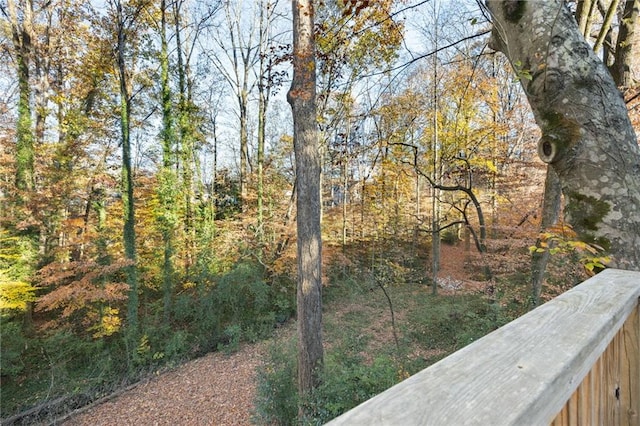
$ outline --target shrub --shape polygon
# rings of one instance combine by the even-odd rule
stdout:
[[[411,333],[414,339],[425,342],[430,348],[447,348],[451,350],[457,350],[508,322],[510,318],[503,313],[500,305],[491,302],[477,294],[442,297],[431,297],[428,303],[424,303],[414,312],[410,314]]]
[[[303,424],[321,425],[340,415],[392,386],[399,381],[399,371],[394,360],[387,356],[382,355],[374,358],[369,366],[362,358],[348,355],[336,351],[326,357],[325,367],[322,377],[322,384],[316,388],[304,403],[308,418],[303,419]]]
[[[273,328],[275,321],[275,314],[272,302],[272,288],[264,282],[264,271],[261,265],[255,263],[241,262],[234,267],[230,272],[221,277],[213,293],[218,314],[223,324],[240,326],[243,333],[251,340],[256,340],[267,335]]]
[[[319,425],[325,423],[397,383],[401,378],[402,371],[391,357],[384,355],[376,356],[371,363],[364,362],[362,356],[355,351],[345,348],[336,348],[325,355],[325,364],[321,379],[321,383],[302,403],[307,417],[298,420],[298,404],[299,398],[296,382],[296,340],[293,338],[281,343],[275,343],[269,348],[269,352],[264,364],[258,371],[258,384],[253,421],[257,424],[293,425],[298,424]]]
[[[197,355],[206,353],[216,349],[221,339],[221,322],[216,296],[211,289],[207,289],[198,292],[190,293],[184,293],[177,296],[173,305],[173,319],[176,324],[186,329],[188,334],[189,344],[189,356]]]
[[[239,324],[232,324],[225,328],[223,333],[225,346],[219,343],[218,350],[225,350],[228,352],[233,352],[238,350],[239,346],[242,336],[242,330]]]
[[[451,227],[444,230],[441,234],[441,241],[445,244],[451,245],[455,245],[459,240],[458,235],[458,228],[457,226],[455,227]]]
[[[296,339],[290,339],[280,343],[275,343],[270,346],[268,355],[262,367],[258,369],[257,380],[257,388],[254,411],[252,419],[255,424],[273,424],[285,426],[297,424],[298,402],[296,379]]]
[[[25,349],[27,340],[22,332],[21,325],[15,321],[8,321],[4,317],[2,320],[2,328],[0,334],[0,358],[2,361],[0,364],[0,376],[4,377],[15,378],[21,373],[25,366],[23,359],[23,353]]]

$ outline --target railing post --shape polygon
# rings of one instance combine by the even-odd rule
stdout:
[[[640,300],[639,304],[626,321],[621,331],[622,337],[621,366],[623,371],[620,389],[621,424],[631,426],[640,425]]]

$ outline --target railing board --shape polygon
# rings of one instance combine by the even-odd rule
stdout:
[[[637,308],[640,295],[640,273],[609,269],[556,298],[380,394],[334,420],[328,425],[502,425],[549,424],[561,410],[633,310]],[[605,386],[602,382],[593,386]]]

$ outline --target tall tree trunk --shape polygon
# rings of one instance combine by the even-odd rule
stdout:
[[[18,111],[16,137],[16,186],[22,193],[18,201],[25,204],[27,200],[23,197],[28,197],[35,187],[34,172],[34,132],[32,119],[30,70],[33,49],[32,40],[34,36],[33,31],[31,1],[25,1],[22,10],[23,17],[21,23],[14,0],[8,0],[8,9],[15,52],[18,81]]]
[[[219,72],[223,75],[232,88],[238,106],[239,122],[239,143],[240,153],[239,176],[240,197],[239,202],[241,210],[245,213],[247,205],[248,179],[251,166],[249,154],[249,123],[248,119],[249,101],[249,96],[256,85],[256,81],[249,82],[249,75],[252,67],[262,60],[258,57],[261,52],[253,43],[253,38],[255,34],[255,27],[252,23],[249,27],[244,27],[244,22],[241,14],[247,10],[242,8],[242,3],[225,2],[223,7],[225,12],[225,32],[219,31],[218,36],[219,40],[217,42],[230,64],[226,65],[219,59],[214,59],[214,63]]]
[[[558,220],[561,208],[561,189],[560,182],[553,168],[548,167],[546,177],[542,210],[541,229],[542,231],[556,224]],[[534,251],[532,254],[531,265],[531,271],[532,296],[534,306],[538,306],[541,293],[542,285],[546,268],[550,256],[550,252],[548,249],[541,252]],[[537,239],[536,246],[540,246],[541,239]]]
[[[432,294],[437,294],[437,280],[440,267],[441,242],[440,229],[440,210],[439,189],[437,186],[440,182],[440,170],[441,166],[439,157],[438,124],[438,116],[439,112],[438,103],[438,89],[437,85],[438,77],[438,65],[437,54],[435,54],[433,60],[433,112],[434,116],[433,121],[432,160],[432,164],[433,168],[432,173],[432,249]],[[437,28],[438,24],[434,3],[435,34],[435,50],[437,53],[437,45],[438,38]]]
[[[612,258],[610,266],[627,269],[640,270],[640,150],[622,98],[606,67],[595,55],[580,33],[571,13],[561,0],[533,1],[492,1],[486,3],[494,18],[491,47],[506,54],[518,73],[530,78],[519,78],[543,134],[537,147],[541,159],[550,164],[558,175],[566,202],[565,217],[583,241],[601,246]]]
[[[638,5],[638,0],[628,0],[625,5],[620,22],[620,28],[614,52],[610,52],[610,48],[605,48],[603,52],[603,62],[609,65],[609,69],[616,84],[623,90],[634,85],[631,73],[632,50],[634,46],[634,28],[637,23]],[[541,229],[543,230],[557,223],[560,211],[561,188],[558,178],[550,167],[547,172],[543,205]],[[532,253],[532,274],[531,278],[532,288],[532,294],[534,305],[538,305],[546,266],[550,257],[549,250]],[[592,16],[598,1],[578,1],[576,17],[580,31],[586,39],[591,33]],[[618,2],[611,2],[608,10],[601,6],[604,17],[608,17],[602,25],[598,38],[604,40],[605,44],[610,45],[612,36],[611,23]],[[595,52],[603,41],[595,43],[594,48]],[[539,246],[540,240],[535,245]]]
[[[108,253],[108,238],[106,228],[106,220],[107,216],[106,203],[106,192],[101,184],[96,183],[92,186],[90,198],[90,203],[88,203],[87,218],[92,207],[94,211],[97,219],[96,231],[97,235],[96,242],[96,246],[99,252],[97,263],[102,266],[106,266],[111,263],[111,259]],[[99,285],[101,290],[104,290],[108,278],[104,275],[99,278]],[[104,306],[101,302],[99,309],[100,309],[100,323],[102,323],[104,312]]]
[[[185,264],[185,274],[189,274],[190,268],[195,262],[195,232],[193,198],[194,200],[192,161],[194,157],[194,139],[193,130],[190,120],[190,99],[188,79],[188,61],[184,60],[182,37],[181,18],[183,1],[174,1],[174,10],[176,45],[179,100],[178,104],[179,138],[178,142],[180,153],[180,163],[182,179],[182,194],[184,202],[184,213],[183,224],[186,241]]]
[[[50,86],[49,80],[51,63],[50,52],[51,10],[47,10],[48,20],[47,26],[44,28],[42,40],[38,45],[38,54],[34,56],[34,66],[36,84],[34,85],[35,111],[35,137],[36,145],[43,142],[46,129],[46,121],[48,113],[49,94]],[[48,8],[52,3],[46,3],[43,7]]]
[[[349,189],[348,182],[348,157],[346,153],[347,148],[345,142],[345,153],[342,162],[341,166],[342,188],[342,201],[341,205],[342,209],[342,234],[341,239],[343,250],[346,246],[347,240],[347,213],[348,193]]]
[[[638,25],[638,18],[640,11],[640,0],[627,0],[625,3],[624,11],[620,20],[620,25],[615,50],[615,61],[609,69],[617,86],[623,89],[635,87],[637,84],[631,71],[631,65],[634,58],[634,53],[638,54],[638,37],[636,33],[636,29]]]
[[[322,247],[320,221],[320,159],[318,147],[318,134],[316,116],[316,79],[314,25],[314,13],[312,0],[292,0],[293,20],[293,80],[287,98],[292,108],[294,123],[294,148],[296,160],[297,190],[297,264],[298,268],[297,291],[298,341],[298,387],[300,395],[305,395],[319,383],[319,370],[323,361],[322,332],[321,267],[321,255]]]
[[[117,64],[119,73],[121,138],[122,148],[122,195],[124,223],[123,232],[125,257],[133,263],[126,268],[129,289],[128,308],[128,326],[130,334],[135,337],[138,331],[138,281],[136,261],[136,243],[134,197],[133,170],[131,156],[130,122],[131,112],[131,100],[125,54],[127,33],[125,18],[122,5],[119,1],[115,3],[118,22],[117,33]]]
[[[159,58],[161,69],[161,84],[163,127],[162,135],[163,161],[159,185],[159,194],[161,209],[158,219],[163,241],[163,294],[164,302],[163,313],[165,323],[169,323],[174,282],[174,267],[173,263],[174,245],[174,240],[177,212],[175,200],[177,196],[177,181],[174,168],[175,164],[174,157],[175,141],[174,120],[169,75],[169,61],[167,39],[167,12],[166,0],[161,0],[161,49]]]
[[[266,117],[268,100],[264,92],[265,88],[260,87],[259,92],[258,128],[257,155],[257,225],[258,239],[261,243],[264,238],[264,190],[264,160],[265,150],[266,128]]]
[[[264,238],[264,167],[266,132],[266,118],[270,95],[270,87],[273,68],[272,54],[269,52],[270,36],[271,15],[273,8],[263,1],[260,2],[259,37],[259,73],[257,77],[258,95],[258,124],[257,147],[257,221],[258,239],[261,243]]]
[[[242,212],[246,212],[247,204],[248,184],[249,162],[248,139],[248,90],[246,78],[247,78],[248,67],[245,66],[245,76],[243,86],[239,91],[238,98],[240,117],[240,186],[240,204]]]
[[[342,230],[341,241],[343,249],[345,248],[347,241],[347,204],[349,202],[349,177],[348,173],[349,159],[349,142],[351,138],[351,105],[350,100],[347,103],[345,114],[345,120],[346,126],[340,161],[340,171],[342,191],[341,207],[342,221]],[[350,92],[347,92],[350,98]]]
[[[34,133],[32,115],[30,69],[33,58],[33,43],[35,36],[33,29],[33,16],[32,3],[28,1],[20,2],[21,18],[14,0],[7,0],[7,6],[12,36],[18,82],[18,107],[17,116],[15,161],[16,165],[15,184],[17,190],[17,196],[15,200],[15,216],[17,221],[32,221],[30,202],[34,194],[35,188]],[[35,227],[30,226],[23,236],[33,254],[37,252],[38,243],[40,239]],[[33,302],[27,302],[23,319],[23,330],[30,335],[33,331]]]

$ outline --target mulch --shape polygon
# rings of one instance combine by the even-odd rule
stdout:
[[[256,370],[261,363],[260,345],[245,345],[237,352],[230,355],[220,352],[213,353],[187,363],[174,370],[142,382],[133,388],[105,401],[81,410],[65,420],[62,424],[66,426],[97,426],[116,425],[121,426],[174,425],[251,425],[251,417],[256,389]]]

